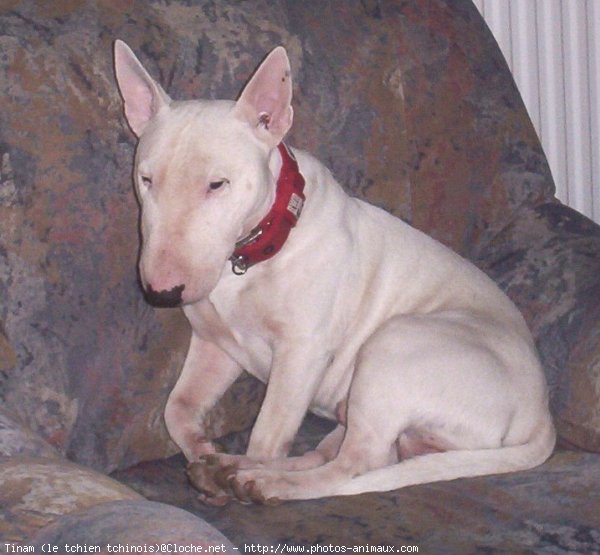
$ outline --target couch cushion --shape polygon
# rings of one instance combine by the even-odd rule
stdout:
[[[51,525],[38,532],[28,544],[41,551],[43,544],[57,546],[87,546],[89,552],[99,548],[101,553],[119,552],[170,553],[215,553],[234,554],[238,552],[225,536],[203,520],[181,509],[160,503],[133,500],[108,502],[63,517]]]
[[[47,459],[35,457],[14,456],[0,461],[0,536],[3,541],[18,542],[30,539],[38,529],[54,521],[60,516],[108,501],[142,499],[139,494],[106,476],[81,466],[59,459]]]

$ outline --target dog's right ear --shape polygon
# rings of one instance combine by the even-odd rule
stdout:
[[[235,113],[239,119],[245,121],[254,129],[257,136],[269,146],[274,147],[281,141],[291,126],[293,118],[293,110],[291,105],[292,93],[292,85],[290,63],[285,49],[279,45],[265,59],[248,82],[241,94],[235,106]]]
[[[153,80],[126,43],[116,39],[114,47],[114,59],[116,79],[124,104],[125,116],[134,134],[139,138],[147,124],[162,108],[169,105],[171,100],[159,84]]]

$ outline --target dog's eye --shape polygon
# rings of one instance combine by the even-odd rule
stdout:
[[[223,180],[214,181],[209,183],[209,188],[214,191],[219,189],[224,185],[230,182],[226,179],[221,179]]]
[[[141,176],[141,181],[142,183],[146,188],[150,188],[152,185],[152,179],[146,176]]]

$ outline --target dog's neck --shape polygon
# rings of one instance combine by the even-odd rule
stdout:
[[[271,208],[267,214],[250,233],[238,241],[230,259],[233,273],[243,275],[252,266],[260,262],[270,259],[280,251],[288,237],[291,230],[296,224],[301,212],[305,199],[304,192],[305,180],[300,172],[296,159],[284,143],[279,143],[278,148],[282,161],[281,168],[276,187],[275,200]]]

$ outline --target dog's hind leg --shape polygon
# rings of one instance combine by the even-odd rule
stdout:
[[[298,471],[311,469],[322,465],[332,460],[337,456],[345,434],[345,426],[339,425],[323,438],[314,450],[308,451],[302,455],[271,460],[264,463],[263,468],[275,470]]]
[[[402,461],[394,465],[380,468],[355,477],[350,480],[340,484],[332,495],[348,495],[379,491],[388,491],[419,484],[457,479],[463,477],[472,477],[526,470],[543,463],[552,453],[555,442],[555,434],[553,424],[548,420],[540,423],[530,440],[520,445],[504,446],[494,449],[456,450],[419,456]]]

